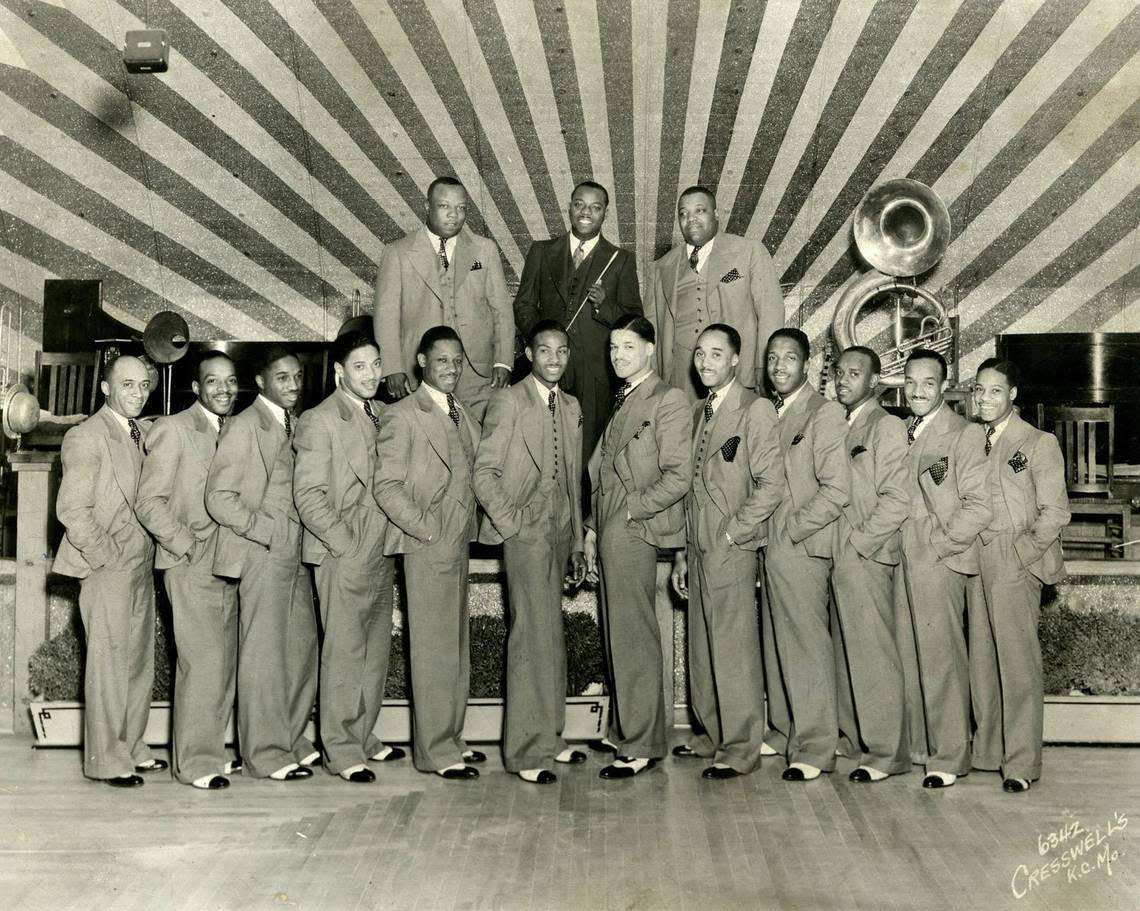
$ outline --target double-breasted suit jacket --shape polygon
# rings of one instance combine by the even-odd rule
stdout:
[[[143,455],[108,404],[65,434],[61,455],[63,470],[55,511],[65,530],[52,570],[81,579],[80,609],[87,640],[85,675],[84,774],[102,780],[132,774],[134,766],[153,758],[142,737],[148,717],[153,676],[154,610],[153,569],[154,545],[135,512]],[[136,421],[142,440],[146,437],[148,422]]]
[[[316,750],[304,733],[314,702],[317,680],[317,633],[310,575],[301,562],[301,528],[293,498],[293,451],[284,426],[261,395],[252,405],[226,421],[207,480],[206,507],[219,526],[213,570],[219,575],[239,579],[240,637],[238,672],[238,732],[247,773],[263,778],[311,756]]]
[[[845,443],[847,427],[843,408],[806,384],[782,407],[779,435],[789,493],[771,518],[765,570],[771,631],[776,653],[765,667],[770,703],[770,721],[779,736],[776,742],[787,743],[788,759],[826,770],[833,768],[837,736],[836,686],[832,643],[829,631],[829,582],[834,533],[833,526],[850,497],[850,465]],[[789,732],[779,728],[790,723],[775,712],[780,693],[786,693],[791,715]]]
[[[693,481],[686,498],[689,609],[687,628],[690,705],[698,723],[687,745],[697,753],[747,774],[759,764],[764,735],[764,676],[756,597],[757,550],[767,542],[767,520],[785,496],[786,484],[776,414],[771,402],[735,381],[719,394],[723,397],[710,420],[706,420],[704,402],[697,403],[692,412]]]
[[[513,311],[502,268],[499,248],[491,239],[476,235],[465,227],[460,230],[448,270],[444,270],[425,226],[386,247],[381,255],[374,293],[374,335],[383,354],[386,374],[404,372],[411,380],[416,374],[416,351],[423,334],[434,326],[447,325],[455,329],[462,340],[467,361],[455,395],[481,418],[489,397],[493,365],[513,365],[515,328]]]
[[[495,397],[489,407],[476,459],[474,487],[487,516],[479,539],[487,543],[503,542],[509,597],[506,669],[506,708],[503,745],[504,763],[509,772],[551,767],[555,757],[567,747],[561,736],[565,720],[566,664],[561,603],[563,582],[570,553],[583,551],[580,450],[582,414],[575,399],[562,390],[542,390],[532,374]]]
[[[612,699],[609,736],[621,755],[644,758],[664,757],[666,742],[662,678],[661,636],[654,608],[657,547],[674,548],[684,546],[684,496],[692,481],[690,409],[684,395],[651,372],[627,395],[622,405],[614,411],[589,463],[594,508],[588,524],[597,530],[601,585],[600,615]]]
[[[373,733],[381,710],[389,663],[394,591],[394,560],[382,552],[388,522],[374,496],[378,424],[365,412],[364,403],[340,387],[300,417],[295,436],[294,497],[303,527],[302,561],[313,565],[323,629],[319,691],[321,738],[327,769],[339,774],[384,751],[384,745]],[[377,422],[386,407],[378,402],[367,403]]]
[[[1063,458],[1056,438],[1027,424],[1015,411],[1010,414],[988,457],[988,492],[993,511],[988,526],[981,532],[980,571],[993,641],[997,674],[973,672],[973,680],[992,679],[991,693],[999,694],[1004,752],[1000,766],[1004,777],[1034,780],[1040,777],[1043,724],[1043,679],[1040,646],[1037,634],[1042,585],[1058,583],[1065,575],[1059,534],[1070,519]]]
[[[608,419],[616,383],[608,355],[609,333],[614,322],[625,313],[642,314],[635,259],[632,254],[615,246],[603,236],[599,236],[595,246],[575,272],[571,261],[573,235],[567,234],[550,240],[534,242],[528,252],[514,304],[516,324],[525,335],[538,320],[554,319],[567,328],[570,339],[570,359],[560,386],[579,401],[583,416],[581,465],[586,463]],[[604,299],[596,308],[582,302],[600,276]]]
[[[844,443],[851,470],[850,497],[835,524],[832,578],[835,610],[843,635],[832,635],[838,681],[840,729],[862,746],[860,764],[890,775],[909,771],[910,762],[906,724],[903,671],[894,632],[894,569],[899,561],[899,530],[908,513],[910,501],[906,477],[907,433],[902,421],[886,412],[875,400],[866,401],[851,419]]]
[[[474,458],[480,436],[480,425],[466,408],[461,410],[458,427],[422,383],[413,393],[386,410],[381,426],[375,482],[376,499],[390,519],[384,545],[386,554],[402,554],[407,596],[407,622],[413,695],[413,761],[420,771],[439,771],[461,762],[466,746],[462,738],[470,675],[468,607],[467,603],[468,545],[476,536],[476,502],[472,484]]]
[[[205,508],[205,490],[208,473],[217,448],[218,430],[217,420],[197,402],[181,412],[157,419],[147,436],[145,460],[138,492],[137,513],[158,543],[155,566],[164,571],[164,584],[170,601],[178,659],[175,670],[173,756],[175,777],[186,785],[202,777],[222,774],[225,766],[225,733],[234,704],[238,634],[237,591],[234,583],[213,574],[212,567],[218,526]]]
[[[657,349],[662,377],[695,400],[699,392],[692,369],[692,357],[698,335],[711,323],[720,322],[733,326],[741,335],[738,381],[751,388],[762,389],[766,343],[771,333],[784,325],[784,302],[773,262],[761,241],[721,232],[715,236],[712,249],[699,276],[693,276],[684,242],[675,246],[651,266],[646,300],[659,332]],[[690,278],[699,278],[699,287],[690,295],[683,293]]]
[[[925,422],[908,451],[906,460],[910,505],[901,535],[906,601],[896,632],[901,657],[913,653],[918,664],[914,673],[904,666],[904,677],[909,678],[906,697],[912,746],[920,756],[925,754],[927,770],[958,775],[969,771],[971,760],[971,665],[965,629],[969,577],[979,572],[979,534],[989,521],[992,508],[987,494],[983,431],[979,425],[969,423],[944,402]],[[983,611],[973,612],[980,605],[970,604],[970,640],[988,623]]]

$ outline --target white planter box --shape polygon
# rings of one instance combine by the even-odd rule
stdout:
[[[1044,739],[1046,743],[1140,744],[1140,696],[1046,696],[1044,711]]]
[[[31,702],[30,708],[36,747],[75,747],[81,745],[84,713],[82,702]],[[581,741],[603,737],[608,715],[608,696],[567,697],[564,737],[568,740]],[[501,739],[503,716],[503,699],[471,699],[468,704],[463,737],[472,742],[495,742]],[[409,702],[405,700],[385,701],[376,729],[377,736],[385,742],[406,743],[410,741],[411,715]],[[152,704],[145,735],[146,742],[153,746],[164,746],[170,743],[171,706],[169,702],[156,702]],[[232,720],[226,739],[232,740]]]

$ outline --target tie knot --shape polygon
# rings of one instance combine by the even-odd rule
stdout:
[[[907,431],[908,445],[913,444],[916,437],[916,431],[923,422],[923,416],[915,416]]]
[[[699,252],[703,245],[694,245],[694,246],[689,256],[689,262],[690,266],[693,271],[698,271],[699,257]]]
[[[783,397],[778,393],[773,400],[773,404],[778,414],[783,407],[785,403]]]
[[[441,236],[439,246],[439,257],[443,270],[447,271],[449,267],[449,261],[446,249],[446,240]]]
[[[706,423],[712,420],[714,413],[713,403],[718,394],[714,391],[707,397],[704,408],[704,418]]]
[[[217,415],[217,424],[219,432],[221,431],[225,424],[226,420],[226,415]]]
[[[137,449],[141,449],[141,434],[137,424],[134,419],[128,419],[127,423],[132,441]]]
[[[447,393],[446,396],[448,407],[448,414],[454,425],[458,428],[460,424],[460,420],[461,416],[454,397],[453,393]]]
[[[379,430],[379,419],[373,410],[371,401],[365,399],[363,403],[363,408],[366,415],[369,418],[375,429]]]

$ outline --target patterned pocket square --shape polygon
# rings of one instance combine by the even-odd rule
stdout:
[[[932,462],[928,469],[932,479],[936,485],[941,485],[945,478],[948,472],[948,457],[944,456]]]
[[[799,444],[804,439],[804,435],[801,433],[797,433],[793,438],[791,444],[794,446]]]
[[[857,445],[850,450],[850,455],[852,459],[861,454],[867,452],[866,448],[862,445]]]
[[[1022,451],[1018,450],[1014,454],[1008,461],[1008,463],[1015,473],[1019,473],[1025,470],[1029,467],[1029,461]]]
[[[725,462],[733,462],[739,446],[740,440],[740,436],[733,436],[727,440],[720,448],[720,452]]]
[[[481,261],[477,260],[472,263],[469,271],[476,271],[484,269]]]
[[[730,283],[743,278],[736,268],[733,268],[720,279],[720,283]]]

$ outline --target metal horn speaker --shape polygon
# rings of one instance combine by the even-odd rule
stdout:
[[[143,347],[147,355],[157,364],[170,364],[180,359],[187,353],[189,341],[189,330],[186,321],[178,314],[171,311],[160,311],[151,318],[144,329],[143,338]]]

